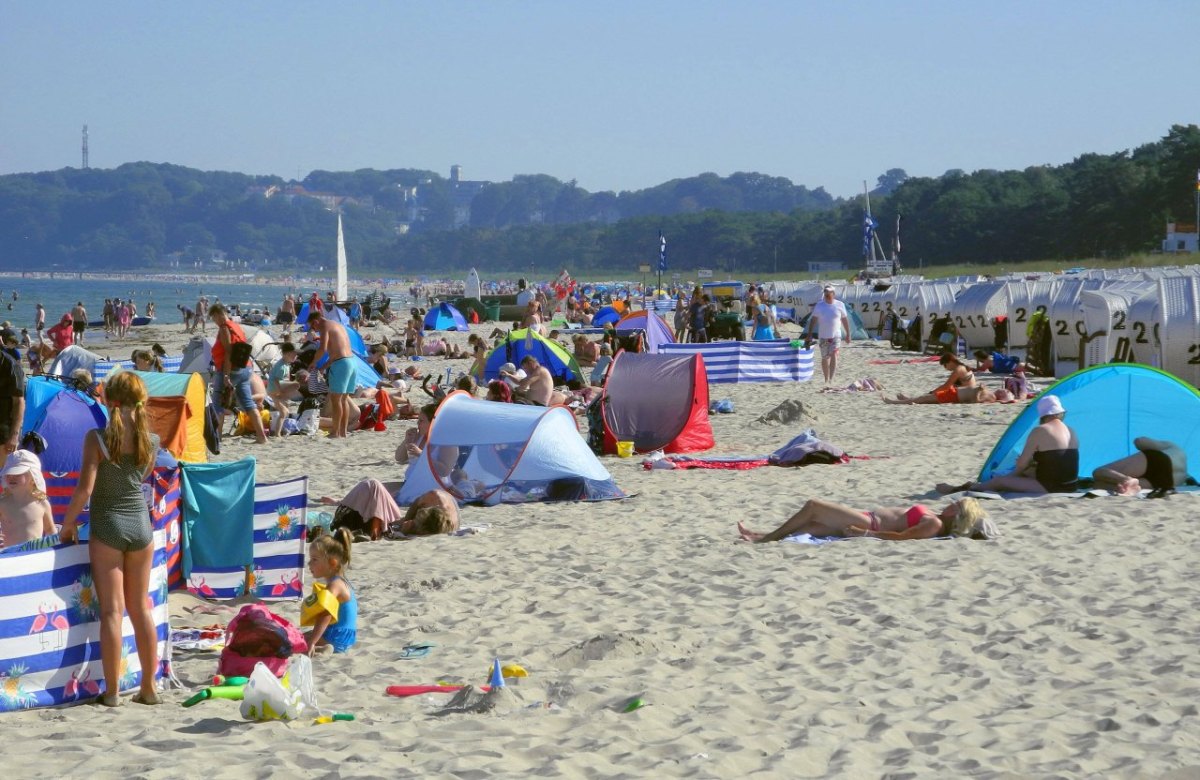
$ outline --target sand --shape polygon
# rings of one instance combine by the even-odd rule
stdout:
[[[317,657],[315,675],[322,705],[357,716],[356,722],[321,725],[243,722],[233,702],[214,701],[183,710],[184,691],[168,691],[164,707],[74,708],[7,715],[6,759],[19,775],[80,776],[579,777],[1045,777],[1194,777],[1200,770],[1200,586],[1196,582],[1198,497],[1180,494],[1165,500],[1052,498],[987,503],[1004,536],[997,541],[843,542],[820,547],[736,542],[735,522],[771,529],[813,495],[867,509],[919,500],[941,507],[934,483],[969,479],[1020,406],[887,406],[876,393],[822,394],[820,377],[809,384],[713,385],[712,399],[731,398],[737,411],[713,418],[717,454],[769,453],[807,425],[863,460],[846,465],[745,471],[644,471],[637,459],[604,458],[619,485],[636,496],[623,502],[464,509],[464,523],[492,526],[478,535],[356,545],[350,575],[360,601],[359,645],[349,655]],[[246,440],[228,443],[221,460],[258,455],[260,480],[309,475],[311,496],[339,496],[365,475],[395,481],[402,473],[391,456],[410,422],[336,442],[297,437],[259,447]],[[386,686],[447,680],[483,684],[494,657],[530,673],[489,706],[441,714],[451,696],[387,697]],[[870,359],[904,356],[883,345],[863,343],[845,349],[836,384],[872,375],[893,392],[918,393],[937,385],[943,373],[936,364],[868,365]],[[234,613],[183,595],[171,598],[175,625],[201,625]],[[176,652],[175,667],[183,682],[198,687],[216,670],[214,654]],[[813,420],[785,425],[755,422],[787,399],[800,401]],[[414,641],[437,643],[428,657],[402,661],[399,650]],[[173,349],[186,340],[173,325],[150,335]],[[443,372],[448,361],[428,360],[421,367]],[[646,706],[621,712],[634,696]]]

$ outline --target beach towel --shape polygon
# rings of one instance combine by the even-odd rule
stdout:
[[[842,449],[823,440],[810,428],[797,436],[769,456],[769,461],[772,465],[785,466],[800,466],[821,463],[827,464],[849,461],[848,457]]]
[[[253,456],[233,463],[181,464],[183,495],[183,577],[189,577],[193,566],[216,567],[249,566],[254,563],[254,498],[256,462]]]

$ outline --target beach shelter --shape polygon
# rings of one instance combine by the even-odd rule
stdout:
[[[193,463],[204,463],[208,461],[204,432],[205,411],[207,399],[207,387],[202,375],[198,373],[178,374],[135,371],[137,375],[145,382],[150,399],[147,409],[152,431],[159,436],[163,447],[181,461]]]
[[[44,377],[37,376],[28,378],[26,385],[26,408],[22,430],[38,432],[46,442],[46,450],[40,455],[43,471],[57,473],[79,473],[82,463],[82,448],[84,437],[88,431],[106,426],[107,416],[102,406],[86,394],[58,381]]]
[[[82,368],[92,373],[97,362],[103,361],[104,357],[90,351],[79,345],[71,345],[64,349],[54,360],[47,373],[58,376],[68,376],[76,369]]]
[[[703,357],[699,353],[672,355],[621,351],[611,366],[600,403],[604,427],[603,450],[609,454],[617,453],[617,441],[633,441],[635,451],[646,452],[662,449],[666,453],[683,453],[707,450],[715,444],[708,414],[708,381]]]
[[[404,483],[395,497],[399,505],[410,505],[421,495],[432,489],[444,489],[460,500],[490,504],[553,500],[598,500],[625,497],[580,435],[573,413],[564,406],[542,407],[479,400],[462,391],[454,391],[441,404],[429,428],[428,443],[421,455],[409,465]]]
[[[428,311],[424,319],[424,326],[426,330],[458,331],[465,332],[469,330],[469,326],[459,309],[447,302],[442,302],[436,307]]]
[[[347,327],[351,326],[348,314],[338,306],[327,307],[323,311],[325,317],[336,321]],[[307,328],[307,324],[309,312],[309,305],[306,301],[302,306],[297,315],[297,324],[302,328]]]
[[[625,314],[616,324],[614,329],[618,332],[642,329],[645,335],[645,352],[652,353],[658,353],[660,344],[669,343],[675,343],[676,339],[672,330],[663,318],[655,312],[646,310],[640,310]]]
[[[592,327],[603,327],[609,324],[616,324],[621,318],[621,313],[614,304],[601,307],[594,315],[592,322]]]
[[[495,347],[488,356],[485,366],[485,380],[490,381],[499,377],[499,368],[509,361],[519,368],[520,363],[528,353],[534,355],[542,366],[547,368],[555,378],[556,382],[568,382],[574,379],[583,379],[584,375],[573,355],[561,345],[542,336],[528,329],[519,329],[510,332],[503,343]]]
[[[1133,440],[1138,437],[1168,440],[1178,444],[1186,453],[1191,469],[1200,469],[1200,392],[1171,374],[1141,364],[1106,364],[1081,370],[1051,385],[1044,393],[1058,396],[1066,412],[1065,422],[1076,432],[1080,445],[1080,476],[1090,478],[1094,468],[1130,455],[1135,451]],[[1007,427],[979,472],[981,481],[1013,470],[1030,431],[1040,423],[1035,404],[1031,404]]]

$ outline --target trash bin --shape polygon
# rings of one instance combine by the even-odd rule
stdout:
[[[486,309],[486,317],[487,321],[499,321],[501,304],[497,301],[483,301]]]

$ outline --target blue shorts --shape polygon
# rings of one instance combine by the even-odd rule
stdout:
[[[248,366],[231,372],[228,378],[234,389],[235,405],[238,411],[251,412],[257,410],[253,399],[251,381],[251,370]]]
[[[356,371],[352,361],[347,357],[329,363],[327,370],[327,381],[330,394],[352,394],[355,388]]]

